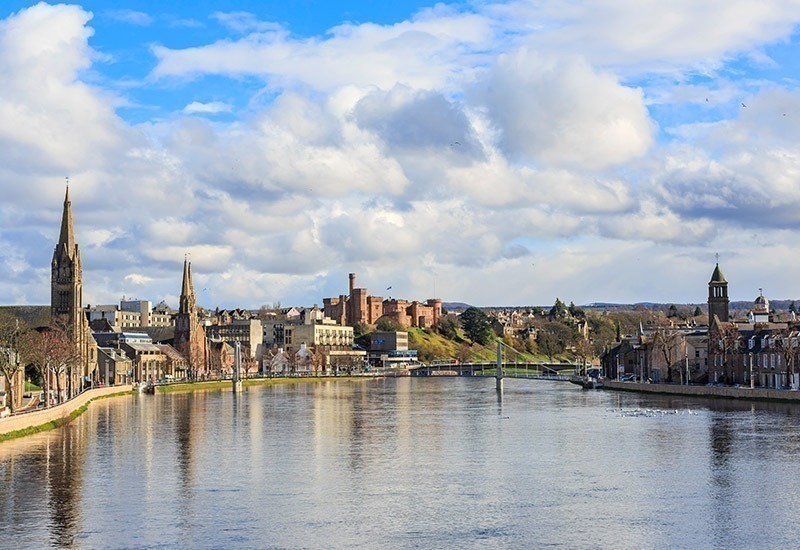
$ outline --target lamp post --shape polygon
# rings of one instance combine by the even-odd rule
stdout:
[[[689,367],[688,352],[688,348],[686,345],[686,340],[684,336],[685,363],[685,375],[686,385],[689,385]]]
[[[750,369],[750,388],[754,390],[754,380],[753,373],[754,375],[753,366],[753,356],[752,352],[749,353]]]

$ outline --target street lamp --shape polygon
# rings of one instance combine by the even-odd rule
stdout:
[[[753,373],[754,375],[753,366],[753,353],[751,352],[749,353],[750,369],[750,388],[754,390],[754,380]]]

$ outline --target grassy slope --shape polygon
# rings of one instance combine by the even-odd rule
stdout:
[[[432,359],[451,360],[457,357],[462,343],[450,340],[435,332],[416,328],[409,328],[409,348],[418,350],[421,357],[426,356]],[[492,362],[496,360],[496,344],[493,342],[487,346],[471,345],[472,360]],[[512,361],[516,360],[523,361],[540,361],[549,362],[549,358],[543,355],[536,355],[525,353],[504,352],[506,359]],[[563,360],[573,360],[568,355],[553,357],[556,362]]]

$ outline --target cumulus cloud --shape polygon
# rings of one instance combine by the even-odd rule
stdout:
[[[526,48],[512,54],[502,55],[478,90],[478,94],[501,133],[500,145],[509,156],[541,163],[599,168],[628,161],[644,154],[651,145],[654,126],[644,105],[641,91],[621,85],[612,74],[596,72],[583,58],[546,58]]]
[[[38,4],[0,21],[0,121],[0,302],[47,302],[49,261],[57,235],[65,175],[70,175],[77,234],[84,254],[86,298],[95,303],[135,292],[154,301],[176,299],[184,255],[190,253],[202,305],[253,306],[274,301],[309,304],[346,290],[346,274],[353,270],[374,292],[389,285],[411,299],[438,296],[480,304],[550,303],[557,297],[579,301],[656,299],[664,286],[685,293],[705,284],[708,247],[747,257],[747,252],[791,254],[798,217],[800,102],[791,82],[737,81],[732,71],[712,84],[688,82],[700,70],[711,73],[732,58],[750,59],[769,42],[787,37],[794,27],[793,3],[782,0],[760,4],[745,25],[738,2],[713,10],[688,2],[678,14],[673,6],[523,2],[479,5],[469,12],[440,4],[393,25],[343,24],[318,37],[297,37],[249,12],[217,13],[210,18],[232,34],[229,38],[178,50],[155,45],[156,66],[142,87],[176,95],[168,115],[130,123],[117,114],[126,101],[95,76],[106,53],[91,50],[92,15],[76,6]],[[197,91],[221,76],[249,91],[208,94],[227,101],[199,101]],[[662,114],[688,103],[705,117],[699,121]],[[721,26],[687,40],[709,17],[718,17]],[[687,281],[666,275],[677,266]]]
[[[345,24],[334,28],[323,38],[292,38],[281,28],[251,33],[236,41],[222,40],[209,45],[177,50],[159,46],[152,47],[158,63],[152,73],[153,78],[180,77],[193,77],[204,74],[217,74],[231,76],[255,75],[265,79],[275,86],[285,87],[298,84],[329,91],[345,86],[390,88],[399,82],[415,88],[438,88],[452,81],[461,81],[475,72],[465,60],[478,56],[477,51],[491,47],[494,34],[490,21],[475,14],[448,12],[439,14],[430,14],[389,26]]]
[[[232,105],[222,102],[217,101],[205,103],[194,101],[184,107],[183,112],[187,114],[213,114],[228,113],[232,111]]]

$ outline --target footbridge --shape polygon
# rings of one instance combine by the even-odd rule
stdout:
[[[569,375],[561,373],[566,370],[573,372],[579,365],[568,363],[522,362],[513,362],[503,361],[500,366],[503,378],[516,378],[554,380],[561,380],[565,381],[569,379]],[[409,367],[412,376],[444,376],[448,375],[467,376],[496,377],[498,370],[497,362],[457,362],[437,362],[426,365],[420,365]]]

